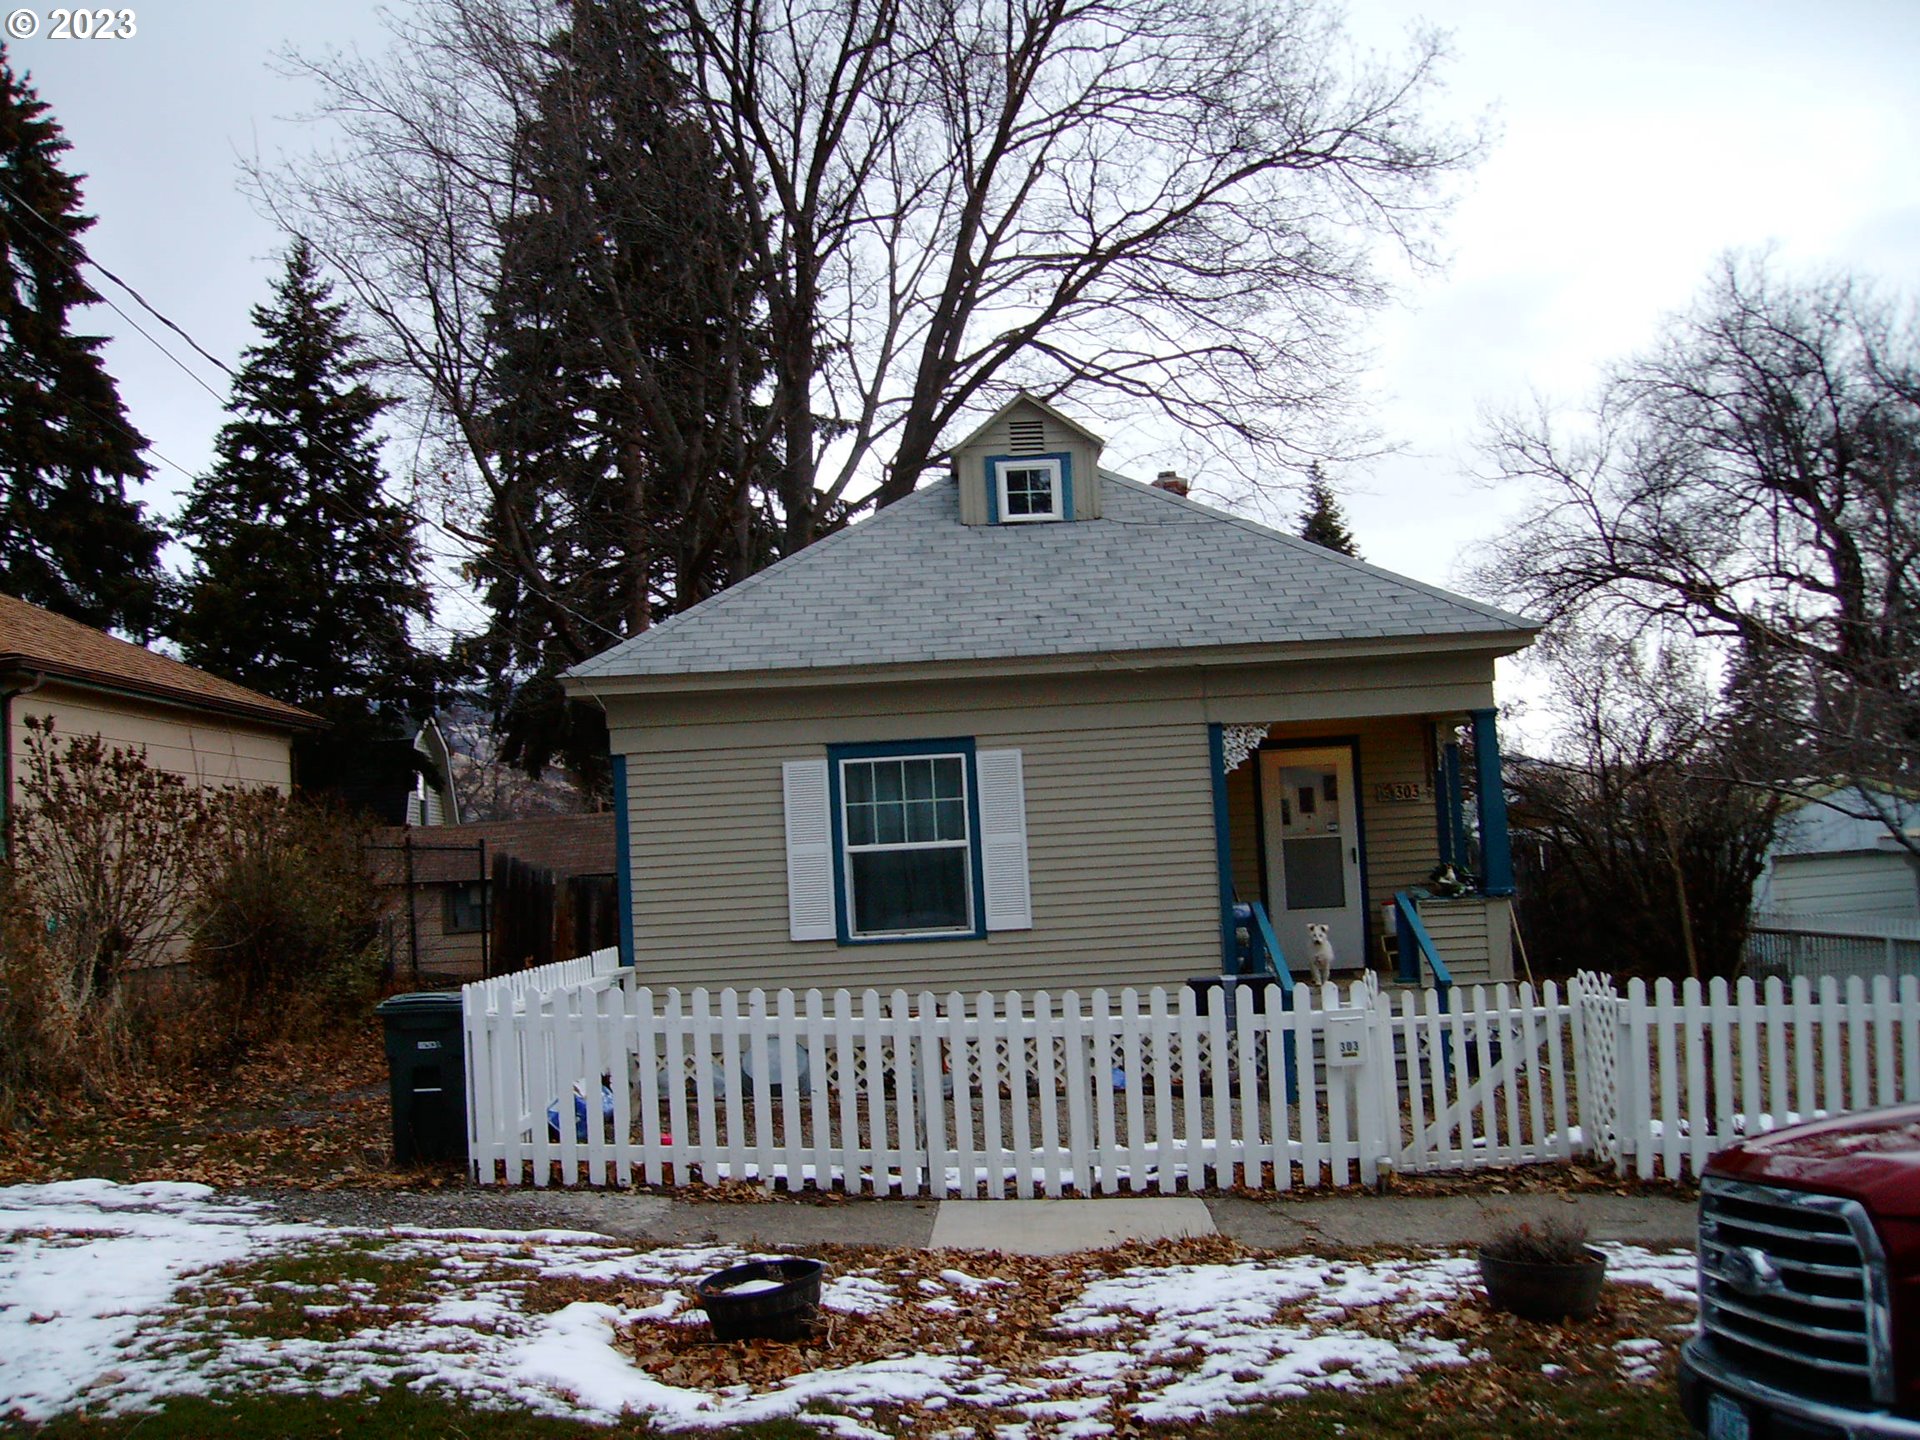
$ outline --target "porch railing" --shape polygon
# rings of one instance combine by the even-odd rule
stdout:
[[[1407,891],[1395,892],[1394,905],[1397,932],[1399,936],[1397,978],[1404,984],[1421,984],[1420,962],[1424,959],[1433,977],[1434,988],[1439,992],[1440,1013],[1448,1013],[1454,979],[1420,918],[1415,901]]]

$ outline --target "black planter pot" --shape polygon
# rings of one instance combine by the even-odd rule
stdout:
[[[1585,1261],[1569,1263],[1537,1263],[1498,1259],[1482,1251],[1478,1258],[1481,1277],[1493,1307],[1530,1320],[1553,1321],[1565,1318],[1584,1319],[1595,1312],[1605,1280],[1606,1260],[1602,1253],[1588,1246]]]
[[[819,1307],[825,1265],[821,1261],[798,1257],[754,1261],[724,1269],[701,1280],[695,1287],[696,1300],[706,1312],[715,1338],[724,1341],[747,1339],[798,1340],[809,1334]]]

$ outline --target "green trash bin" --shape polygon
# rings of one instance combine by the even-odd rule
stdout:
[[[389,1061],[394,1163],[403,1166],[422,1161],[464,1160],[467,1156],[467,1126],[461,994],[457,992],[412,993],[394,996],[376,1007],[385,1025],[386,1054]]]

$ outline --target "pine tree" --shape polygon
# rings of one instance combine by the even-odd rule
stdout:
[[[194,485],[179,525],[195,560],[174,632],[189,662],[330,718],[344,736],[392,729],[431,706],[437,660],[415,648],[408,622],[431,612],[412,511],[388,499],[373,426],[389,403],[361,379],[369,365],[307,242],[295,240],[271,302],[252,311],[263,342],[246,351],[216,444],[216,465]]]
[[[1356,543],[1347,523],[1335,489],[1315,464],[1310,471],[1305,507],[1301,514],[1298,533],[1300,537],[1320,546],[1354,558],[1361,558]]]
[[[156,557],[165,537],[126,490],[150,472],[140,455],[148,442],[129,424],[114,382],[101,363],[102,338],[71,333],[71,312],[99,299],[81,275],[79,239],[95,222],[81,212],[80,177],[64,171],[60,158],[72,147],[26,78],[16,77],[0,46],[0,590],[92,625],[146,635],[154,628],[162,579]]]

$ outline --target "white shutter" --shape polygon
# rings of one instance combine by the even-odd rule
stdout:
[[[832,833],[829,810],[828,762],[824,760],[785,761],[783,771],[790,935],[793,940],[831,940],[837,938]]]
[[[976,756],[982,832],[981,839],[986,928],[990,931],[1028,929],[1033,926],[1028,870],[1022,754],[1021,750],[980,750]]]

